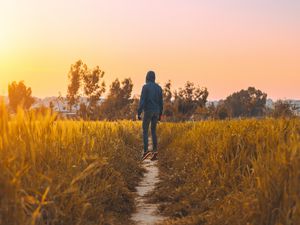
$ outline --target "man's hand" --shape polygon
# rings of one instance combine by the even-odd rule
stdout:
[[[142,120],[142,118],[140,114],[138,114],[138,120]]]

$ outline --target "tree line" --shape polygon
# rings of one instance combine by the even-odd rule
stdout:
[[[133,107],[136,102],[132,95],[133,84],[131,78],[126,78],[122,81],[115,79],[109,87],[109,92],[106,98],[101,98],[106,90],[106,85],[104,79],[105,73],[97,66],[91,70],[86,64],[80,60],[71,65],[68,76],[69,80],[68,91],[66,98],[68,103],[69,110],[74,112],[74,105],[77,110],[77,115],[84,119],[97,120],[101,120],[105,119],[109,120],[126,119],[130,119],[134,118],[136,111]],[[88,100],[85,102],[80,102],[81,97],[84,97]]]
[[[264,117],[268,116],[279,117],[291,117],[295,115],[297,108],[287,101],[279,100],[275,102],[274,107],[270,108],[266,107],[267,94],[260,90],[252,86],[247,89],[243,89],[230,95],[216,104],[207,102],[209,94],[208,89],[187,81],[183,87],[176,90],[172,89],[171,81],[167,81],[163,86],[164,109],[163,120],[168,121],[202,120],[211,119],[222,119],[233,118]],[[71,65],[68,75],[69,83],[67,89],[67,94],[66,98],[69,111],[75,112],[78,118],[89,120],[106,120],[135,119],[139,101],[138,97],[132,95],[133,84],[131,78],[126,78],[123,80],[115,79],[108,88],[108,92],[105,98],[102,96],[107,92],[107,87],[104,78],[106,73],[97,66],[91,69],[81,60],[79,60]],[[20,83],[13,82],[8,86],[9,107],[12,112],[16,112],[19,106],[28,111],[34,102],[32,94],[31,88],[26,86],[22,80]],[[53,103],[50,103],[49,108],[53,109]],[[82,102],[83,97],[87,100]]]
[[[216,119],[221,120],[231,118],[249,118],[253,117],[257,118],[266,117],[294,117],[298,108],[288,101],[280,100],[276,101],[272,108],[266,106],[267,98],[267,94],[254,87],[250,87],[247,89],[243,89],[230,95],[226,99],[220,100],[217,104],[211,103],[207,104],[208,91],[205,87],[201,89],[188,81],[183,89],[171,91],[171,83],[169,80],[164,87],[164,95],[165,107],[164,114],[166,120],[171,121],[199,120]]]

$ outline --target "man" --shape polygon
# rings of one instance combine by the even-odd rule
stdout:
[[[152,71],[148,71],[146,78],[146,83],[143,87],[138,110],[138,119],[141,120],[141,115],[144,111],[143,122],[143,132],[144,152],[142,158],[143,161],[152,154],[148,149],[148,134],[149,126],[151,123],[151,131],[153,148],[153,152],[151,160],[157,160],[157,143],[156,128],[157,124],[161,119],[163,108],[163,96],[162,89],[159,85],[155,83],[155,73]]]

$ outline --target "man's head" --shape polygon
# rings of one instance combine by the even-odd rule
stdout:
[[[146,76],[146,83],[151,82],[155,82],[155,73],[153,71],[149,71]]]

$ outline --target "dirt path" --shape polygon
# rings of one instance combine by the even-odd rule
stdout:
[[[137,196],[135,200],[137,205],[137,211],[132,216],[132,220],[138,225],[153,225],[165,219],[165,218],[158,214],[158,204],[154,204],[148,203],[148,199],[146,196],[146,194],[154,190],[155,186],[159,181],[159,171],[157,163],[157,161],[152,161],[147,159],[143,162],[143,166],[146,170],[146,171],[143,178],[136,189],[137,189]]]

